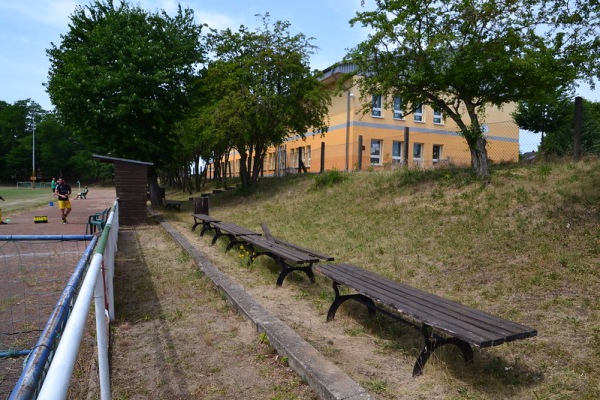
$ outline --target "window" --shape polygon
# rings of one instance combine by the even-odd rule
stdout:
[[[413,160],[416,161],[422,161],[423,155],[423,146],[425,146],[421,143],[414,143],[413,146]]]
[[[275,154],[276,153],[272,152],[268,154],[268,169],[270,170],[274,170],[275,168]]]
[[[302,156],[302,160],[304,164],[305,167],[309,168],[311,163],[311,146],[305,146],[304,148],[303,146]]]
[[[402,163],[402,157],[403,155],[402,150],[403,142],[397,141],[393,141],[392,144],[392,165],[401,165]]]
[[[443,119],[442,112],[439,108],[435,108],[433,112],[433,120],[434,124],[441,124],[443,123]]]
[[[415,108],[414,113],[414,121],[419,122],[424,122],[423,113],[423,106],[424,105],[420,104]]]
[[[393,118],[396,119],[402,120],[403,118],[402,103],[402,98],[400,97],[394,97],[393,102]]]
[[[293,168],[297,168],[298,166],[298,153],[296,148],[294,148],[290,150],[290,162],[289,166]]]
[[[295,168],[299,168],[299,164],[300,156],[302,157],[302,162],[306,168],[310,167],[311,161],[311,146],[301,147],[295,148],[290,150],[290,167]]]
[[[432,162],[434,165],[438,164],[442,156],[442,145],[433,145]]]
[[[380,140],[371,140],[371,165],[381,165],[381,161],[382,141]]]
[[[372,100],[372,116],[375,117],[381,117],[382,115],[382,99],[381,95],[373,95]]]

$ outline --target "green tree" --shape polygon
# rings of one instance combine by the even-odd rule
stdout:
[[[470,149],[472,165],[477,175],[485,181],[489,180],[489,164],[486,147],[486,139],[482,130],[485,108],[491,105],[500,107],[506,103],[524,100],[532,100],[544,93],[570,83],[596,67],[592,51],[597,43],[583,31],[587,24],[594,25],[597,21],[597,10],[581,1],[580,7],[561,7],[562,1],[524,0],[501,1],[485,0],[451,0],[439,3],[426,0],[375,0],[376,10],[357,13],[351,24],[359,24],[372,30],[368,38],[350,51],[346,61],[356,64],[358,73],[364,77],[359,83],[362,98],[366,99],[375,93],[390,97],[401,96],[407,113],[420,104],[430,105],[441,110],[457,124]]]
[[[0,102],[0,178],[8,180],[29,181],[32,175],[33,163],[33,137],[38,124],[45,117],[46,113],[41,106],[30,99],[17,101],[13,104],[9,104],[5,102]],[[37,161],[40,153],[39,148],[36,148],[35,156]],[[36,177],[40,170],[38,165],[36,165]]]
[[[546,135],[550,132],[555,132],[563,128],[567,130],[572,126],[573,118],[573,104],[570,93],[560,92],[551,92],[547,94],[535,101],[522,101],[518,103],[517,108],[512,115],[516,123],[521,128],[541,135],[540,143],[543,145]]]
[[[78,6],[70,18],[70,31],[61,37],[60,46],[53,44],[47,51],[51,64],[47,89],[56,110],[69,128],[84,142],[106,149],[109,155],[152,162],[157,170],[168,164],[176,145],[173,134],[174,125],[183,118],[190,101],[189,90],[194,80],[196,65],[204,59],[200,39],[201,27],[195,23],[192,10],[179,8],[176,16],[170,17],[164,12],[151,13],[122,1],[117,4],[111,0],[96,0],[88,6]],[[149,184],[153,204],[159,204],[159,195],[156,170],[149,171]]]
[[[565,156],[573,155],[574,151],[574,128],[575,106],[574,101],[570,100],[564,104],[566,111],[562,113],[563,119],[557,120],[555,124],[549,125],[540,146],[540,150],[544,155]],[[600,103],[583,100],[582,126],[581,149],[584,154],[589,154],[600,155]]]
[[[240,152],[241,177],[243,189],[252,189],[258,180],[267,150],[270,146],[278,146],[292,134],[304,137],[307,131],[312,130],[324,133],[327,129],[326,119],[331,98],[316,75],[310,71],[308,59],[314,48],[304,34],[291,35],[289,22],[277,21],[271,26],[268,13],[262,17],[262,27],[253,32],[241,25],[238,32],[227,30],[221,32],[211,31],[208,42],[216,58],[209,63],[203,83],[216,89],[219,96],[204,106],[212,110],[210,126],[212,134],[228,139],[229,146]]]

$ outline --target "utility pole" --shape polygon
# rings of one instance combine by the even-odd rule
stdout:
[[[32,128],[32,167],[31,184],[31,188],[34,189],[35,187],[36,178],[35,157],[35,134],[36,124],[35,117],[35,113],[33,110],[31,118]]]

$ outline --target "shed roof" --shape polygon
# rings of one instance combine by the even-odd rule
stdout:
[[[103,156],[94,154],[91,156],[101,162],[122,162],[136,164],[144,165],[149,166],[153,166],[154,164],[150,162],[146,162],[142,161],[128,159]]]

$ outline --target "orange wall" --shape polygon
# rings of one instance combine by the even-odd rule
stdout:
[[[393,141],[404,142],[404,128],[409,127],[408,165],[427,168],[437,165],[471,165],[470,153],[466,142],[459,134],[455,122],[449,119],[437,124],[433,122],[433,109],[424,106],[422,122],[414,121],[414,115],[408,115],[403,120],[393,119],[392,110],[383,108],[381,118],[359,112],[359,94],[356,88],[351,88],[352,97],[348,103],[347,93],[333,97],[329,115],[329,130],[324,135],[308,133],[306,139],[290,138],[284,143],[288,172],[292,172],[298,167],[293,154],[300,147],[304,148],[305,154],[310,149],[310,157],[305,160],[308,172],[319,172],[321,168],[321,152],[324,146],[324,170],[355,170],[361,157],[363,169],[372,168],[379,169],[393,167],[392,156]],[[517,162],[519,155],[519,129],[510,115],[514,108],[512,104],[501,109],[489,108],[486,114],[485,121],[488,155],[492,162]],[[381,147],[379,164],[371,165],[371,140],[379,141]],[[265,161],[264,174],[271,175],[275,173],[274,158],[275,149],[271,149]],[[422,149],[422,158],[416,161],[413,154],[414,143],[420,144]],[[232,155],[230,159],[234,174],[239,171],[238,156]],[[434,162],[434,146],[438,147],[439,161]],[[362,137],[362,153],[359,149],[359,137]]]

